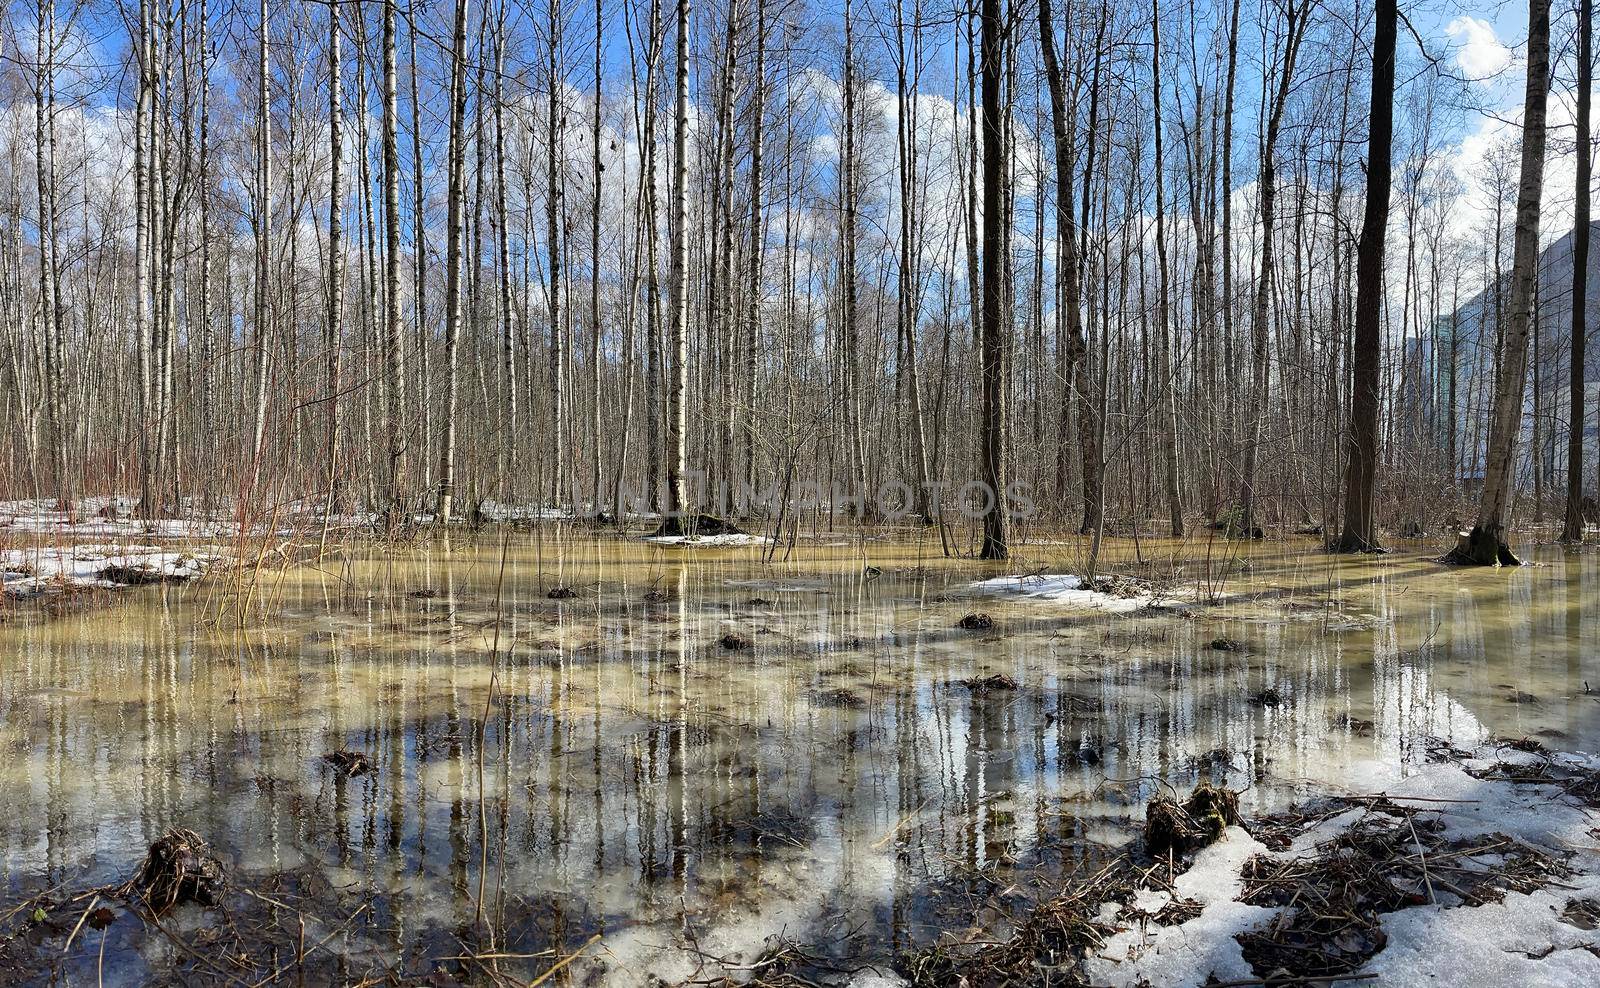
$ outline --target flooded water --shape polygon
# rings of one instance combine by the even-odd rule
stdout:
[[[1116,613],[971,593],[970,583],[1002,571],[916,546],[863,542],[802,546],[790,560],[763,566],[760,550],[665,549],[618,541],[519,540],[377,555],[269,576],[245,628],[207,587],[132,592],[106,608],[42,622],[15,617],[0,628],[0,906],[44,887],[90,888],[125,878],[167,827],[187,826],[213,843],[235,884],[302,916],[318,980],[535,978],[583,947],[548,983],[634,983],[692,978],[707,957],[755,956],[770,934],[806,944],[819,967],[878,965],[947,931],[983,926],[992,898],[1087,867],[1128,837],[1157,787],[1223,777],[1258,811],[1346,781],[1357,764],[1420,765],[1433,745],[1532,735],[1559,749],[1600,746],[1600,555],[1537,549],[1533,566],[1514,571],[1450,571],[1414,553],[1371,559],[1330,558],[1305,545],[1252,547],[1247,563],[1181,559],[1174,593],[1187,609]],[[132,984],[177,970],[220,972],[226,959],[201,962],[208,916],[190,906],[171,920],[188,953],[126,915],[59,954],[38,979]],[[364,752],[377,771],[343,779],[321,757],[340,748]],[[1034,549],[1026,569],[1074,572],[1079,548]],[[989,631],[958,630],[959,617],[981,609],[996,621]],[[297,959],[278,953],[248,962],[269,973]],[[1147,542],[1139,551],[1166,564],[1179,549]]]

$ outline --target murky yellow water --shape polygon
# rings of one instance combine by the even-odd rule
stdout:
[[[628,543],[519,540],[504,550],[498,542],[363,557],[268,578],[259,615],[242,632],[205,588],[131,593],[107,609],[0,627],[0,903],[56,882],[82,888],[124,877],[166,827],[185,825],[210,839],[241,885],[293,889],[306,913],[323,918],[344,977],[388,969],[411,977],[474,978],[457,956],[477,913],[480,877],[496,937],[500,970],[532,978],[599,931],[605,935],[561,976],[641,984],[649,971],[688,978],[701,952],[721,955],[781,932],[828,955],[876,960],[983,918],[976,902],[1022,875],[1057,874],[1124,836],[1155,787],[1223,775],[1260,809],[1339,782],[1358,762],[1421,763],[1431,743],[1536,734],[1553,747],[1600,748],[1600,555],[1537,550],[1535,566],[1513,571],[1449,571],[1414,553],[1375,559],[1328,558],[1307,545],[1254,547],[1246,568],[1202,547],[1145,543],[1137,551],[1164,569],[1180,554],[1177,591],[1204,600],[1188,613],[1117,614],[971,595],[967,585],[998,570],[921,547],[857,541],[801,546],[789,561],[763,565],[760,550],[669,550]],[[188,959],[126,919],[107,931],[107,981],[133,982]],[[333,749],[359,749],[378,767],[373,775],[337,779],[320,757]],[[69,979],[94,981],[99,933],[55,963]],[[1036,547],[1025,567],[1073,572],[1079,547]],[[978,609],[997,618],[993,632],[957,631],[956,619]],[[962,682],[1001,673],[1018,689],[973,689]],[[718,642],[729,631],[750,637],[753,649],[732,651]],[[1242,652],[1209,648],[1221,636],[1241,642]]]

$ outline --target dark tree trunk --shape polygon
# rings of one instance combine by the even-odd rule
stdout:
[[[1480,565],[1518,565],[1520,561],[1508,546],[1507,534],[1523,408],[1538,259],[1549,80],[1549,0],[1530,0],[1528,53],[1523,136],[1515,222],[1510,305],[1496,381],[1485,461],[1485,479],[1476,524],[1447,558],[1453,563]]]
[[[1384,287],[1383,265],[1390,200],[1393,123],[1393,102],[1398,13],[1397,0],[1377,0],[1371,90],[1369,147],[1365,214],[1357,250],[1356,291],[1350,427],[1350,456],[1347,466],[1343,532],[1332,547],[1341,553],[1378,550],[1374,502],[1377,464],[1377,432],[1381,367],[1381,327]]]
[[[1587,271],[1590,235],[1591,129],[1592,48],[1592,0],[1579,0],[1578,85],[1576,118],[1577,154],[1573,246],[1571,349],[1570,354],[1570,400],[1567,493],[1562,540],[1581,543],[1585,526],[1582,509],[1585,402],[1585,369],[1587,290]]]
[[[1005,149],[1001,103],[1003,28],[1000,0],[981,0],[981,82],[983,158],[982,163],[982,264],[980,338],[982,390],[982,415],[980,453],[982,479],[988,488],[988,509],[984,515],[981,557],[987,559],[1009,559],[1009,540],[1005,496],[1006,465],[1004,300],[1007,263],[1004,233]]]

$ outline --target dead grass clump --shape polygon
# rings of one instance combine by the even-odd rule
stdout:
[[[1356,970],[1386,945],[1380,915],[1441,900],[1474,906],[1501,900],[1507,891],[1531,892],[1566,872],[1560,863],[1500,833],[1446,841],[1441,822],[1395,807],[1396,813],[1371,812],[1343,833],[1317,846],[1316,853],[1287,860],[1258,856],[1245,863],[1243,903],[1284,908],[1282,914],[1266,928],[1237,935],[1245,958],[1262,977],[1311,978],[1335,976]]]
[[[1009,988],[1015,986],[1048,984],[1054,988],[1076,988],[1090,984],[1082,975],[1082,960],[1091,952],[1101,949],[1110,930],[1094,919],[1105,902],[1129,898],[1135,887],[1135,874],[1124,859],[1118,859],[1084,882],[1070,885],[1057,895],[1037,905],[1023,917],[1010,938],[998,943],[988,939],[980,944],[939,943],[898,959],[894,968],[916,988]]]
[[[1525,736],[1518,739],[1502,738],[1495,741],[1496,746],[1532,754],[1550,755],[1550,749],[1536,738]]]
[[[127,881],[110,891],[113,896],[124,901],[141,901],[151,913],[158,916],[175,906],[189,901],[204,906],[212,906],[217,903],[223,884],[222,865],[204,840],[192,830],[173,828],[151,844],[140,867]]]
[[[1196,900],[1180,898],[1174,898],[1149,917],[1151,921],[1162,926],[1179,926],[1199,916],[1203,909],[1202,904]]]
[[[992,630],[995,626],[995,620],[987,613],[979,612],[964,615],[957,623],[957,627],[964,630],[977,631]]]
[[[1162,856],[1172,853],[1181,855],[1191,853],[1214,842],[1228,826],[1239,824],[1238,792],[1201,782],[1182,803],[1164,794],[1158,796],[1147,805],[1144,840],[1147,851],[1154,856]]]
[[[1102,575],[1086,581],[1083,588],[1119,599],[1131,599],[1150,595],[1157,587],[1154,582],[1140,578],[1120,575]]]
[[[1546,785],[1559,788],[1562,794],[1588,807],[1600,808],[1600,772],[1582,770],[1559,765],[1547,756],[1537,761],[1518,761],[1498,760],[1483,768],[1469,767],[1464,770],[1474,778],[1528,785]],[[1525,752],[1533,752],[1529,745],[1544,746],[1532,739],[1526,738],[1519,741],[1501,741],[1499,745]]]
[[[1011,676],[1001,673],[997,673],[986,676],[977,676],[955,681],[957,685],[963,687],[973,693],[981,693],[1015,691],[1020,687],[1017,680]]]

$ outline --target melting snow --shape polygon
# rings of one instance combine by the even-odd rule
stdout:
[[[997,577],[974,583],[970,589],[980,594],[1001,595],[1044,602],[1065,604],[1114,612],[1134,612],[1155,603],[1157,598],[1154,594],[1120,597],[1087,588],[1079,576],[1068,574],[1038,574],[1034,575]]]
[[[3,573],[4,593],[10,596],[26,596],[62,586],[114,588],[144,579],[153,582],[157,580],[187,581],[201,575],[221,556],[212,552],[179,551],[152,545],[92,544],[60,547],[40,547],[0,551],[0,569]]]

